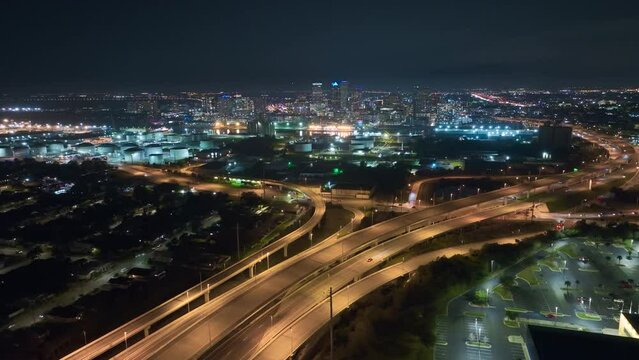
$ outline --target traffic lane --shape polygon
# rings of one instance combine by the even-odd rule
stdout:
[[[254,342],[247,346],[244,339],[262,339],[261,329],[270,321],[270,314],[279,319],[279,323],[291,322],[312,306],[327,297],[329,288],[339,289],[349,283],[355,278],[359,277],[378,266],[382,262],[406,249],[434,236],[471,223],[527,207],[527,204],[517,204],[502,208],[491,210],[431,226],[427,229],[416,231],[388,241],[374,248],[368,250],[340,264],[327,272],[326,276],[321,276],[307,284],[290,297],[277,306],[277,312],[269,312],[262,316],[261,324],[243,329],[241,335],[236,336],[235,341],[225,343],[220,348],[210,352],[207,358],[213,359],[233,353],[233,358],[242,358],[247,356],[246,352],[250,348],[255,348],[261,346]],[[270,327],[266,339],[276,330],[278,326]]]
[[[347,289],[343,289],[335,293],[333,297],[333,309],[335,315],[347,308],[350,304],[383,285],[418,268],[443,256],[450,257],[479,249],[484,245],[490,243],[513,243],[517,241],[511,237],[506,240],[491,240],[478,243],[462,245],[446,249],[438,250],[417,256],[406,261],[381,270],[353,284]],[[281,360],[291,355],[291,347],[294,351],[323,326],[328,323],[329,305],[326,299],[299,318],[276,337],[252,359],[276,359]]]
[[[445,204],[444,203],[443,209],[440,209],[445,211],[452,207],[454,208],[454,206],[448,204],[451,204],[449,203]],[[508,192],[516,192],[520,190],[521,189],[517,189],[517,187],[513,187],[513,188],[508,189],[504,189]],[[539,184],[545,181],[547,182],[547,180],[544,180],[536,182],[535,183],[534,185],[541,185]],[[458,202],[460,202],[467,203],[467,199],[463,199]],[[498,194],[496,194],[489,194],[494,196]],[[504,190],[501,191],[504,192]]]
[[[224,309],[213,308],[208,304],[204,307],[213,311],[212,320],[218,325],[210,328],[212,343],[216,343],[230,332],[232,327],[251,313],[251,309],[258,309],[261,304],[274,297],[301,280],[307,275],[320,269],[325,264],[334,262],[353,247],[357,248],[358,244],[346,246],[342,241],[311,255],[307,261],[299,261],[284,273],[277,273],[269,276],[269,282],[260,282],[250,289],[246,288],[245,292],[231,302],[224,303]],[[149,344],[144,351],[134,353],[134,348],[140,343],[121,354],[127,358],[135,358],[136,354],[144,354],[146,350],[158,352],[157,358],[193,357],[193,350],[197,351],[208,344],[207,337],[209,330],[208,326],[199,326],[191,330],[185,329],[192,338],[188,342],[177,338],[170,344],[166,344],[164,336],[159,334],[170,330],[160,329],[145,340]],[[415,241],[429,236],[433,229],[428,229],[409,234],[405,237]],[[466,225],[482,219],[479,215],[470,215],[462,220],[457,220],[457,224],[462,224]],[[456,225],[442,224],[435,225],[439,232],[447,231]],[[492,217],[502,213],[515,210],[497,210],[486,211]],[[528,204],[512,204],[507,209],[524,209]],[[222,313],[221,317],[215,316],[218,311]],[[236,319],[229,322],[230,317]],[[375,264],[368,264],[371,268]],[[184,327],[189,327],[185,322]],[[219,324],[225,324],[222,328]],[[190,317],[187,314],[184,318]],[[386,256],[385,252],[382,256]]]
[[[453,204],[454,202],[447,203],[440,207],[439,211],[433,211],[432,208],[424,210],[425,212],[429,212],[433,214],[437,214],[442,211],[446,211],[451,209],[455,209],[461,203],[465,204],[475,202],[469,199],[460,199],[462,200],[457,200],[457,204]],[[504,193],[510,193],[517,192],[521,190],[517,187],[513,187],[504,189],[497,191],[497,194],[486,193],[483,197],[492,198],[495,196],[504,195]],[[550,183],[553,181],[549,179],[544,179],[535,182],[530,186],[520,186],[525,189],[533,187],[538,186],[542,183]],[[385,224],[384,229],[385,230],[388,224]],[[341,251],[349,251],[349,249]],[[380,225],[380,229],[382,228]]]

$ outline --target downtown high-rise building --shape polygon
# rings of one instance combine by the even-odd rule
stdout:
[[[427,89],[417,86],[413,89],[412,106],[412,125],[426,125],[435,121],[438,105],[437,95],[432,93]]]
[[[316,83],[312,83],[312,89],[310,103],[310,111],[315,114],[321,116],[325,115],[327,110],[326,97],[324,90],[323,83],[319,82],[314,82]]]

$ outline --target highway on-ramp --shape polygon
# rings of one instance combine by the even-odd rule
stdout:
[[[426,253],[412,258],[400,263],[387,267],[364,278],[339,291],[335,292],[333,296],[333,311],[335,316],[349,307],[353,303],[383,285],[402,276],[414,271],[421,266],[436,260],[441,257],[450,257],[479,249],[483,246],[490,243],[506,244],[515,242],[516,238],[510,237],[509,238],[497,239],[451,247]],[[329,322],[329,302],[327,296],[312,308],[286,325],[279,321],[273,324],[272,328],[267,330],[269,335],[258,339],[261,344],[260,351],[247,357],[233,357],[238,360],[243,359],[277,360],[286,359],[312,336]]]
[[[312,216],[308,221],[298,228],[266,246],[258,252],[245,257],[222,271],[170,299],[130,321],[107,333],[97,339],[67,355],[62,359],[92,359],[125,342],[126,337],[131,337],[143,331],[148,332],[151,325],[180,309],[185,307],[187,303],[207,294],[212,290],[264,259],[266,253],[274,253],[295,241],[315,228],[325,214],[326,206],[322,198],[313,192],[296,185],[269,181],[268,184],[288,188],[305,194],[311,201],[314,207]],[[178,182],[184,184],[184,176],[178,176],[170,175],[159,170],[139,166],[130,168],[153,176],[149,180]],[[200,183],[188,178],[188,185],[193,186],[202,191],[225,191],[219,184]]]
[[[330,287],[336,290],[346,287],[353,287],[349,283],[362,277],[381,266],[390,258],[422,242],[449,231],[467,226],[477,222],[530,208],[530,203],[517,202],[509,205],[497,205],[492,208],[477,211],[471,214],[430,225],[400,236],[360,253],[332,268],[289,295],[279,303],[265,311],[260,312],[260,316],[253,319],[250,325],[241,330],[206,354],[205,359],[247,359],[258,353],[262,346],[272,338],[284,332],[287,326],[303,315],[306,311],[327,298]],[[269,323],[274,320],[273,326]],[[175,353],[171,355],[180,355]]]

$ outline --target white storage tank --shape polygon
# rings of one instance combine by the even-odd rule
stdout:
[[[199,143],[199,149],[202,150],[206,150],[213,149],[217,147],[215,141],[211,139],[206,139],[208,140],[200,140]]]
[[[47,149],[46,145],[39,143],[35,143],[30,146],[32,156],[42,156],[46,155],[47,151]]]
[[[133,147],[135,148],[129,148],[125,150],[123,150],[124,160],[126,162],[131,162],[133,163],[138,162],[142,162],[144,159],[144,150],[138,147]]]
[[[13,156],[16,158],[25,158],[30,156],[30,148],[27,146],[21,145],[17,145],[13,147]]]
[[[312,152],[312,144],[310,143],[295,143],[294,146],[294,151],[300,153],[305,153]]]
[[[58,154],[64,151],[65,147],[63,143],[56,142],[52,142],[52,143],[47,144],[47,153],[54,154]]]
[[[151,141],[160,142],[164,139],[164,132],[160,131],[155,131],[157,132],[153,132],[153,140]]]
[[[0,145],[0,158],[4,158],[13,157],[13,152],[10,146],[6,145]]]
[[[100,155],[110,155],[118,151],[119,149],[118,145],[111,143],[102,143],[97,146],[97,153]]]
[[[125,151],[129,149],[136,148],[139,146],[135,143],[131,142],[122,142],[124,143],[120,143],[119,146],[122,151]]]
[[[182,136],[177,134],[167,134],[166,136],[166,140],[169,142],[175,143],[183,141],[182,140]]]
[[[145,153],[147,157],[154,154],[156,155],[159,154],[163,154],[163,149],[161,145],[159,144],[150,144],[145,146]]]
[[[148,155],[148,160],[149,164],[154,165],[160,165],[164,163],[163,158],[163,154],[161,153],[159,154],[152,154]]]
[[[170,155],[172,160],[174,161],[178,161],[183,160],[189,158],[189,152],[187,148],[183,147],[175,147],[170,149]]]
[[[95,151],[95,146],[92,144],[87,142],[83,142],[74,146],[75,150],[80,154],[87,155],[87,154],[91,154]]]

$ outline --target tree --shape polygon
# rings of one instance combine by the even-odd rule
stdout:
[[[621,262],[621,260],[624,258],[620,255],[617,256],[618,262],[619,266]]]
[[[610,261],[611,259],[611,257],[609,256],[607,256],[605,257],[607,261]]]
[[[509,289],[513,287],[515,282],[515,280],[513,276],[509,275],[504,275],[500,278],[500,282],[504,287]]]
[[[579,280],[575,280],[575,287],[578,289],[580,282]]]
[[[570,288],[571,284],[571,281],[567,280],[564,282],[564,283],[567,288]]]
[[[252,191],[248,191],[250,192],[244,192],[242,193],[240,198],[243,203],[250,207],[254,207],[260,204],[262,200],[259,195]]]

